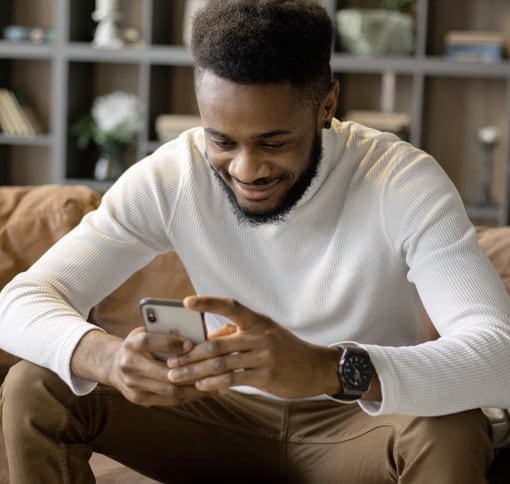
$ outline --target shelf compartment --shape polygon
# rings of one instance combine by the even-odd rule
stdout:
[[[149,42],[154,45],[183,45],[183,19],[185,11],[185,6],[186,0],[172,0],[171,2],[167,0],[153,0],[152,29],[152,37]]]
[[[72,42],[84,42],[91,44],[93,40],[95,31],[97,26],[97,22],[93,20],[92,16],[95,9],[95,0],[70,0],[69,40]],[[136,29],[139,33],[142,39],[145,34],[142,27],[143,19],[143,7],[142,2],[145,0],[121,0],[118,3],[120,17],[117,23],[120,35],[127,29]]]
[[[51,82],[52,66],[50,61],[38,59],[28,59],[6,60],[0,59],[0,87],[5,87],[15,92],[21,96],[28,108],[32,111],[40,126],[41,130],[41,134],[49,133],[51,106]],[[33,83],[34,79],[37,79],[37,83]]]
[[[381,50],[384,40],[388,41],[386,52],[395,54],[399,53],[412,57],[417,49],[416,28],[417,22],[417,5],[415,0],[408,9],[401,12],[385,10],[381,5],[381,0],[337,0],[336,9],[332,12],[335,41],[334,46],[335,52],[360,52],[361,57],[370,51],[374,54]],[[338,13],[346,9],[359,11],[354,18],[344,18],[345,25],[357,26],[360,22],[362,26],[358,31],[342,32],[348,35],[343,37],[339,27]],[[382,36],[384,24],[388,25],[388,21],[392,23],[393,31],[386,31],[386,39]],[[403,40],[409,43],[404,53],[402,46]],[[354,35],[359,35],[359,41],[354,43]],[[354,14],[350,11],[342,13],[350,16]],[[370,38],[369,34],[376,33],[376,38]]]
[[[71,178],[93,178],[94,166],[99,154],[98,148],[92,145],[83,150],[78,149],[75,138],[72,132],[72,126],[84,115],[89,112],[96,97],[108,94],[117,90],[125,91],[139,95],[140,89],[140,66],[135,64],[76,62],[71,62],[69,66],[68,75],[69,90],[67,108],[67,122],[68,130],[66,134],[66,163],[65,176]],[[134,150],[129,150],[127,162],[131,163],[135,161]]]
[[[185,66],[174,66],[174,67],[154,65],[150,70],[150,81],[149,118],[149,139],[153,141],[157,140],[155,129],[155,121],[157,116],[161,114],[191,114],[198,115],[198,108],[195,100],[193,78],[193,68]]]
[[[508,42],[510,38],[510,13],[508,9],[508,0],[493,0],[489,2],[477,0],[463,0],[461,3],[441,0],[429,0],[429,18],[427,36],[427,45],[426,50],[428,55],[439,56],[445,55],[444,40],[448,31],[455,30],[462,30],[503,31]]]
[[[26,0],[22,2],[6,1],[2,2],[2,6],[0,14],[0,38],[5,39],[4,34],[6,26],[17,26],[31,28],[40,28],[46,30],[55,28],[54,19],[54,9],[56,0]],[[27,41],[23,42],[12,42],[12,46],[21,45],[37,46],[38,42]]]
[[[492,183],[492,193],[496,203],[500,205],[505,199],[504,194],[506,187],[506,169],[508,146],[508,124],[505,100],[507,95],[507,87],[505,81],[497,79],[461,79],[442,77],[426,78],[425,88],[423,130],[423,148],[439,162],[457,187],[466,204],[470,206],[478,199],[482,166],[482,153],[478,138],[478,131],[482,126],[497,125],[500,132],[500,140],[495,149]]]
[[[340,86],[340,94],[339,105],[337,116],[341,119],[345,118],[346,113],[357,110],[370,111],[402,112],[407,113],[412,120],[412,99],[413,79],[411,76],[401,75],[395,77],[395,91],[388,96],[394,96],[394,98],[389,100],[384,98],[383,77],[381,74],[336,74],[335,77],[339,80]]]

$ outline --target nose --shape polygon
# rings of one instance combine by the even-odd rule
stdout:
[[[243,183],[248,184],[252,183],[257,180],[263,178],[269,178],[271,172],[269,163],[265,161],[261,153],[247,148],[241,148],[236,155],[230,162],[228,170],[229,175]]]

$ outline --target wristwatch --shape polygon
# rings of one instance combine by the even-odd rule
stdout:
[[[354,403],[364,395],[370,389],[373,373],[373,367],[368,352],[361,347],[353,344],[344,344],[340,345],[334,345],[341,353],[338,363],[337,370],[337,374],[343,390],[337,394],[328,394],[329,397],[343,403]]]

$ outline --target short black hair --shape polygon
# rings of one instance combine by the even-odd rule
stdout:
[[[194,17],[191,40],[191,50],[198,70],[205,69],[210,70],[218,76],[239,84],[266,84],[290,82],[294,86],[300,88],[311,88],[313,98],[319,97],[316,103],[328,92],[331,81],[330,61],[333,33],[332,22],[326,10],[315,1],[303,0],[209,0],[206,6],[199,10]]]

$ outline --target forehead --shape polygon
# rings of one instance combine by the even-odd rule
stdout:
[[[208,125],[221,130],[221,125],[230,126],[237,126],[247,123],[257,130],[278,129],[289,124],[295,124],[309,118],[313,108],[311,101],[307,99],[303,92],[289,83],[269,84],[239,84],[219,77],[209,71],[203,71],[197,79],[196,86],[197,101],[204,126]]]

